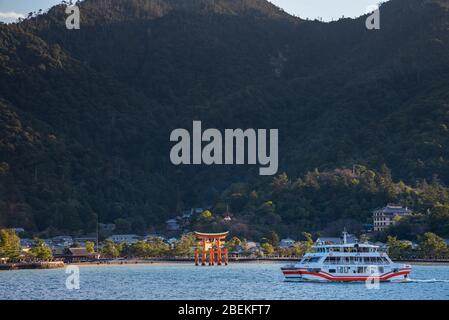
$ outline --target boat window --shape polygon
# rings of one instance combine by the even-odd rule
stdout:
[[[337,257],[328,257],[326,258],[324,263],[327,264],[337,264],[338,262]]]
[[[370,266],[368,269],[369,273],[373,274],[378,273],[379,273],[379,269],[375,266]]]
[[[336,269],[329,269],[329,273],[336,273]]]
[[[351,262],[353,263],[357,263],[361,262],[359,257],[351,257]]]
[[[319,261],[320,259],[320,257],[311,257],[309,262],[311,263],[315,263]]]
[[[364,257],[363,259],[365,264],[372,264],[374,263],[373,258],[374,257]]]
[[[350,268],[348,267],[340,267],[338,268],[339,272],[340,273],[348,273]]]

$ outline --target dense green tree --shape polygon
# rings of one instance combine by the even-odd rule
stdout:
[[[272,244],[271,244],[267,242],[266,242],[262,244],[261,243],[261,247],[264,253],[268,255],[269,255],[273,254],[275,250]]]
[[[314,244],[314,242],[312,238],[312,235],[308,233],[303,233],[303,237],[306,239],[304,241],[300,241],[296,243],[295,244],[292,251],[293,255],[298,256],[296,257],[301,257],[306,253],[311,251]]]
[[[149,255],[153,257],[159,257],[166,256],[170,253],[170,249],[169,245],[159,238],[152,238],[147,241],[149,248]]]
[[[186,234],[181,237],[181,239],[176,242],[174,246],[174,254],[177,256],[190,256],[192,255],[194,251],[194,247],[196,244],[196,240],[194,234],[190,233],[191,234]]]
[[[137,257],[144,258],[165,256],[169,253],[170,249],[168,245],[160,239],[154,238],[147,241],[138,241],[130,246],[129,251],[132,256]]]
[[[420,246],[421,256],[427,258],[444,258],[448,256],[449,251],[448,246],[444,240],[433,233],[427,232],[420,237],[419,248]]]
[[[95,243],[91,241],[86,241],[85,247],[87,251],[87,252],[92,253],[96,252],[95,251]]]
[[[101,254],[103,257],[110,258],[115,258],[119,257],[121,252],[120,251],[119,247],[113,242],[109,240],[106,240],[103,245],[102,249],[101,250]]]
[[[279,240],[280,242],[279,236],[275,231],[271,231],[268,238],[270,244],[274,247],[278,247],[279,245]]]
[[[22,226],[32,233],[45,232],[92,233],[98,221],[115,222],[119,233],[144,233],[149,228],[158,229],[181,208],[212,205],[216,216],[200,224],[212,230],[228,229],[240,237],[259,239],[275,228],[278,235],[300,238],[302,230],[335,232],[348,222],[355,227],[371,222],[371,210],[391,202],[408,205],[424,216],[420,222],[407,219],[391,231],[410,239],[429,230],[443,237],[449,236],[445,209],[435,207],[449,204],[449,116],[447,112],[449,96],[449,56],[448,13],[441,1],[393,0],[382,5],[382,29],[374,33],[364,30],[364,17],[327,24],[292,17],[265,1],[246,0],[243,8],[238,1],[217,0],[212,7],[207,0],[191,1],[187,5],[178,1],[110,1],[107,6],[101,1],[86,0],[80,4],[85,28],[67,34],[64,6],[56,6],[46,13],[15,24],[0,26],[0,225],[8,227]],[[200,116],[205,126],[216,128],[279,128],[279,175],[274,179],[260,177],[256,166],[172,166],[168,161],[171,145],[168,137],[174,128],[187,128]],[[227,211],[232,211],[235,223],[221,226],[218,216]]]
[[[211,220],[213,218],[213,214],[210,212],[212,211],[206,210],[202,212],[201,215],[202,219],[203,219],[207,221],[207,220]]]
[[[116,227],[115,231],[120,234],[126,234],[130,232],[131,230],[131,222],[128,220],[130,219],[119,218],[114,221]]]
[[[16,234],[14,230],[4,229],[0,229],[0,258],[5,258],[13,260],[19,258],[21,252],[20,239]]]
[[[388,248],[388,253],[391,259],[406,259],[411,256],[412,250],[412,244],[408,241],[403,241],[399,240],[395,237],[388,236],[387,244]]]
[[[43,240],[39,239],[36,239],[35,242],[34,246],[30,249],[30,255],[35,259],[41,261],[47,261],[52,259],[53,258],[53,254],[51,248],[48,247]]]
[[[132,256],[146,258],[150,256],[148,244],[144,241],[137,241],[137,242],[131,245],[129,250]]]
[[[242,245],[242,241],[237,237],[233,236],[230,240],[226,242],[226,246],[230,251],[234,250],[236,246],[240,246]]]
[[[445,236],[449,235],[449,204],[443,205],[437,204],[430,210],[430,214],[428,215],[429,225],[430,230],[435,233],[439,235],[445,235]]]

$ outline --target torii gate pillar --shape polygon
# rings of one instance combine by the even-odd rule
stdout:
[[[229,232],[217,233],[208,233],[194,232],[197,240],[197,244],[195,252],[195,265],[199,266],[199,256],[201,250],[201,265],[205,267],[207,260],[207,255],[209,255],[209,265],[214,265],[216,260],[217,265],[222,265],[222,261],[226,266],[228,263],[228,250],[224,246],[226,237]],[[218,257],[215,260],[215,255]]]

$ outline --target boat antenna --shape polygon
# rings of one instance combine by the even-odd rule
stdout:
[[[347,242],[347,233],[346,228],[344,228],[343,235],[343,244],[346,244]]]

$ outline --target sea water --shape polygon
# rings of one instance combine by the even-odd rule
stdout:
[[[227,299],[234,300],[251,299],[297,300],[343,299],[347,300],[360,299],[376,300],[383,299],[433,299],[444,300],[449,299],[449,266],[439,265],[414,266],[409,281],[404,283],[381,283],[376,289],[363,283],[320,283],[286,282],[280,270],[281,264],[265,264],[257,263],[251,264],[235,263],[228,266],[198,267],[189,264],[101,266],[79,266],[79,289],[68,289],[66,285],[68,275],[64,269],[0,271],[0,299],[143,299],[147,300],[160,299],[164,300],[175,299]]]

